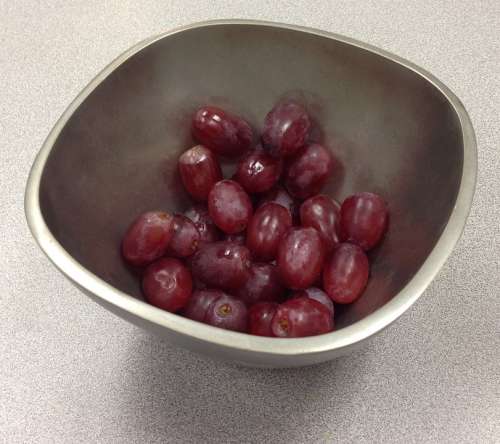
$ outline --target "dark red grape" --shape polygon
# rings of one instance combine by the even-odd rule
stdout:
[[[325,195],[316,195],[303,202],[300,208],[300,217],[302,226],[307,227],[313,227],[318,231],[322,238],[327,252],[331,251],[335,245],[339,243],[338,233],[337,235],[340,212],[340,205],[333,199]]]
[[[238,233],[246,229],[248,223],[252,215],[253,210],[251,201],[248,195],[241,186],[237,182],[230,180],[221,180],[212,189],[209,194],[208,203],[209,214],[216,225],[223,231],[230,234]]]
[[[292,289],[304,289],[311,286],[319,276],[323,267],[324,255],[324,250],[319,233],[313,228],[292,228],[283,236],[278,249],[277,261],[281,277],[285,285]]]
[[[192,255],[198,247],[200,235],[194,223],[188,218],[182,215],[174,215],[174,233],[167,249],[167,254],[171,256],[182,258]]]
[[[330,312],[326,306],[316,300],[306,297],[297,297],[299,298],[289,299],[278,307],[272,320],[271,326],[273,334],[278,337],[289,337],[287,338],[312,336],[327,333],[333,331],[333,319]]]
[[[366,255],[362,249],[356,245],[347,243],[340,243],[334,250],[331,256],[326,262],[323,273],[323,287],[333,302],[344,304],[350,303],[358,299],[366,287],[369,275],[369,262]]]
[[[220,290],[198,290],[193,292],[191,297],[187,306],[183,312],[184,316],[190,319],[198,321],[203,323],[208,308],[214,301],[220,297],[225,294],[225,293]]]
[[[282,169],[282,161],[269,155],[260,146],[241,160],[238,164],[237,170],[233,178],[242,185],[245,190],[249,193],[261,193],[270,190],[276,183],[279,179]]]
[[[214,154],[207,148],[201,145],[198,145],[184,152],[179,158],[178,165],[181,178],[184,186],[194,200],[201,201],[206,201],[209,193],[214,184],[222,179],[222,174],[220,166]]]
[[[246,243],[255,258],[262,261],[271,261],[276,257],[280,241],[283,236],[292,225],[292,220],[289,212],[282,206],[272,202],[267,202],[258,209],[252,218],[248,227]]]
[[[298,220],[298,205],[296,201],[289,194],[283,187],[277,186],[265,194],[261,200],[259,205],[262,205],[267,202],[273,202],[283,206],[288,209],[291,215],[293,221]]]
[[[251,264],[251,258],[249,250],[244,246],[229,242],[221,241],[220,242],[208,243],[199,246],[199,250],[192,256],[191,263],[192,272],[195,277],[203,282],[209,287],[221,288],[225,290],[232,290],[237,289],[245,283],[249,275]]]
[[[238,116],[229,113],[219,108],[211,106],[208,106],[198,109],[193,118],[192,125],[192,134],[195,140],[211,149],[217,154],[230,157],[238,156],[247,150],[250,146],[253,136],[251,127],[245,120]]]
[[[267,115],[264,122],[262,137],[262,143],[272,156],[277,157],[286,157],[292,155],[305,144],[308,135],[311,127],[310,119],[305,109],[297,103],[293,102],[283,102],[276,105]]]
[[[344,201],[341,208],[340,223],[340,233],[342,240],[356,244],[365,250],[369,250],[378,244],[387,229],[388,219],[388,212],[386,202],[378,195],[373,193],[363,192],[349,197]]]
[[[184,213],[186,217],[193,221],[200,235],[199,243],[214,242],[219,240],[221,235],[218,229],[210,217],[208,211],[208,209],[201,205],[195,205]]]
[[[274,336],[271,327],[271,323],[278,306],[278,304],[270,302],[262,302],[254,305],[248,310],[249,333],[254,335],[272,337]]]
[[[334,305],[332,301],[326,293],[322,290],[316,287],[310,287],[306,289],[298,291],[292,294],[291,298],[303,297],[307,297],[316,300],[326,306],[331,313],[332,317],[334,316]]]
[[[126,261],[132,265],[137,266],[144,266],[163,256],[169,244],[174,233],[173,217],[169,214],[164,212],[157,211],[144,213],[135,220],[128,229],[124,236],[122,243],[122,254]]]
[[[178,259],[170,258],[162,258],[148,266],[143,277],[142,286],[144,294],[148,302],[155,306],[171,312],[175,312],[185,307],[190,299],[192,292],[192,278],[189,271]]]
[[[224,294],[213,301],[208,308],[204,320],[205,323],[224,329],[242,332],[246,332],[248,324],[248,312],[245,304],[241,301],[227,294]]]
[[[254,263],[250,270],[249,276],[245,283],[236,293],[237,296],[249,306],[258,302],[275,302],[280,300],[283,296],[284,290],[276,265],[261,263]]]
[[[305,148],[292,160],[288,166],[285,177],[285,185],[289,193],[296,198],[305,199],[319,193],[328,179],[332,171],[333,165],[331,154],[328,149],[318,144],[311,144]]]

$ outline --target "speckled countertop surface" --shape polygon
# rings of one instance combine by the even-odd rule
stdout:
[[[355,443],[494,443],[500,439],[500,5],[498,1],[302,1],[208,1],[180,0],[162,1],[95,0],[54,1],[0,0],[0,324],[0,442],[115,443],[129,442],[216,443],[262,443],[271,442],[316,443],[344,442]],[[54,122],[84,85],[116,55],[143,38],[179,25],[207,19],[238,17],[283,21],[337,32],[374,44],[416,62],[446,83],[462,99],[472,118],[478,140],[479,172],[475,201],[464,236],[435,281],[411,310],[357,354],[312,368],[279,371],[248,369],[216,363],[174,348],[106,312],[79,292],[50,265],[29,235],[23,215],[23,190],[31,162]]]

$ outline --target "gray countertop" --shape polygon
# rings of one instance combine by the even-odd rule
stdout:
[[[5,1],[0,1],[0,229],[0,442],[86,442],[258,443],[271,442],[316,443],[338,442],[493,443],[500,439],[500,5],[498,0],[482,1],[278,1],[198,1],[192,0],[150,1]],[[478,140],[479,172],[475,201],[464,235],[440,274],[416,304],[405,315],[356,354],[320,366],[291,370],[257,370],[213,362],[173,347],[106,312],[78,291],[50,265],[29,235],[23,215],[23,190],[31,162],[54,122],[84,85],[115,56],[141,39],[179,25],[207,19],[236,17],[267,19],[315,27],[344,34],[381,47],[417,63],[440,78],[462,99],[472,118]]]

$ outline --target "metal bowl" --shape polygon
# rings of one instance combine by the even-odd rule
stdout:
[[[250,21],[232,20],[202,23],[178,29],[147,40],[126,51],[101,72],[73,101],[50,133],[34,163],[27,185],[25,207],[30,230],[44,252],[62,273],[91,298],[114,313],[181,346],[215,357],[256,366],[282,367],[306,365],[328,360],[351,350],[390,324],[414,303],[440,269],[460,235],[472,202],[476,175],[476,144],[470,120],[458,98],[435,77],[409,62],[359,41],[325,32],[288,25]],[[354,304],[338,308],[337,331],[321,336],[297,339],[262,338],[218,329],[152,307],[142,300],[138,282],[121,261],[118,247],[125,228],[138,213],[151,209],[183,210],[188,200],[178,184],[176,161],[178,154],[192,144],[189,132],[189,116],[199,104],[217,104],[247,117],[258,129],[266,112],[282,96],[292,96],[306,102],[315,119],[321,123],[324,133],[316,135],[327,143],[340,159],[335,175],[325,191],[340,199],[353,192],[368,190],[381,193],[390,204],[391,227],[381,247],[371,254],[372,276],[365,294]]]

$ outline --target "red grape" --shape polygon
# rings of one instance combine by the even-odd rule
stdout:
[[[227,294],[224,294],[213,301],[208,308],[203,321],[213,326],[229,330],[244,332],[247,330],[248,320],[248,312],[245,304],[241,301]]]
[[[367,257],[363,250],[356,245],[347,243],[340,243],[334,250],[331,256],[325,265],[323,273],[323,287],[333,302],[344,304],[350,303],[358,299],[366,287],[369,275],[369,262]]]
[[[286,286],[292,289],[304,289],[311,286],[319,276],[323,267],[324,255],[324,251],[320,235],[314,228],[291,228],[283,237],[280,243],[278,250],[277,262],[282,279]]]
[[[200,205],[195,205],[185,212],[185,216],[192,220],[198,230],[200,237],[199,242],[202,243],[210,242],[214,242],[220,239],[220,233],[216,226],[210,217],[208,211],[204,206]]]
[[[292,155],[305,144],[308,135],[311,127],[310,119],[305,109],[297,103],[293,102],[283,102],[278,104],[269,112],[265,118],[262,136],[262,142],[264,146],[270,153],[273,157],[286,157]]]
[[[176,312],[186,306],[192,293],[192,278],[189,271],[178,259],[168,258],[162,258],[148,266],[143,277],[142,286],[144,294],[148,302],[158,307],[171,312]]]
[[[208,308],[214,301],[220,297],[225,294],[225,293],[220,290],[198,290],[193,292],[188,304],[183,313],[187,318],[201,322],[203,322]]]
[[[271,302],[278,301],[282,298],[284,291],[278,271],[276,266],[271,264],[258,263],[254,263],[250,270],[249,276],[244,285],[237,291],[236,295],[249,306],[258,302]]]
[[[240,155],[248,149],[252,141],[253,136],[251,127],[247,122],[240,117],[231,114],[219,108],[211,106],[207,106],[198,109],[193,118],[192,125],[192,134],[195,140],[211,149],[216,153],[220,155],[231,157]]]
[[[192,256],[191,265],[193,275],[210,287],[221,288],[225,290],[232,290],[237,289],[245,283],[249,275],[251,263],[251,258],[249,250],[244,246],[229,242],[221,241],[220,242],[208,243],[201,245],[198,251]]]
[[[334,305],[332,301],[326,293],[322,290],[316,287],[310,287],[306,289],[298,291],[292,294],[291,298],[303,297],[307,297],[315,300],[321,303],[326,306],[331,313],[332,317],[334,316]]]
[[[306,297],[297,297],[299,298],[289,299],[278,307],[272,320],[271,326],[273,334],[278,337],[303,337],[317,335],[327,333],[333,330],[333,319],[330,312],[326,306],[316,300]]]
[[[363,192],[349,197],[344,201],[341,208],[340,223],[340,234],[343,241],[351,242],[358,245],[365,250],[369,250],[378,244],[387,228],[388,220],[388,212],[386,204],[382,198],[378,195],[373,193]]]
[[[296,198],[305,199],[319,193],[330,176],[333,166],[333,161],[329,150],[318,144],[312,144],[302,150],[291,162],[288,166],[285,178],[285,185],[289,193]]]
[[[276,256],[281,239],[292,224],[290,213],[282,206],[272,202],[267,202],[258,209],[250,221],[247,232],[247,246],[256,258],[263,261],[268,261],[273,260]]]
[[[208,204],[209,214],[216,225],[223,231],[230,234],[238,233],[245,230],[253,211],[251,200],[248,195],[237,182],[230,180],[222,180],[216,184],[209,193]]]
[[[178,165],[181,178],[186,189],[194,200],[201,201],[206,201],[209,193],[214,184],[222,179],[222,173],[218,162],[214,154],[207,148],[201,145],[197,145],[183,153],[179,158]]]
[[[144,266],[163,256],[169,244],[174,233],[173,217],[169,214],[164,212],[157,211],[144,213],[135,220],[128,229],[124,236],[122,243],[122,254],[126,261],[135,266]]]
[[[198,247],[200,235],[194,223],[188,218],[182,215],[174,215],[174,233],[167,249],[167,254],[171,256],[182,258],[192,255]]]
[[[315,228],[321,236],[327,252],[331,251],[335,245],[339,243],[337,231],[340,212],[340,206],[335,200],[325,195],[316,195],[303,202],[300,208],[300,217],[302,226]]]
[[[278,308],[278,304],[270,302],[262,302],[254,305],[248,310],[249,333],[255,335],[273,337],[274,335],[271,328],[271,323],[277,308]]]
[[[288,209],[294,222],[298,217],[298,204],[289,194],[283,187],[277,186],[266,193],[260,201],[260,206],[267,202],[273,202],[283,206]]]
[[[233,178],[242,185],[245,190],[249,193],[261,193],[267,191],[273,187],[278,180],[281,174],[282,166],[282,161],[271,156],[260,147],[258,147],[241,160],[238,164],[237,170]]]

